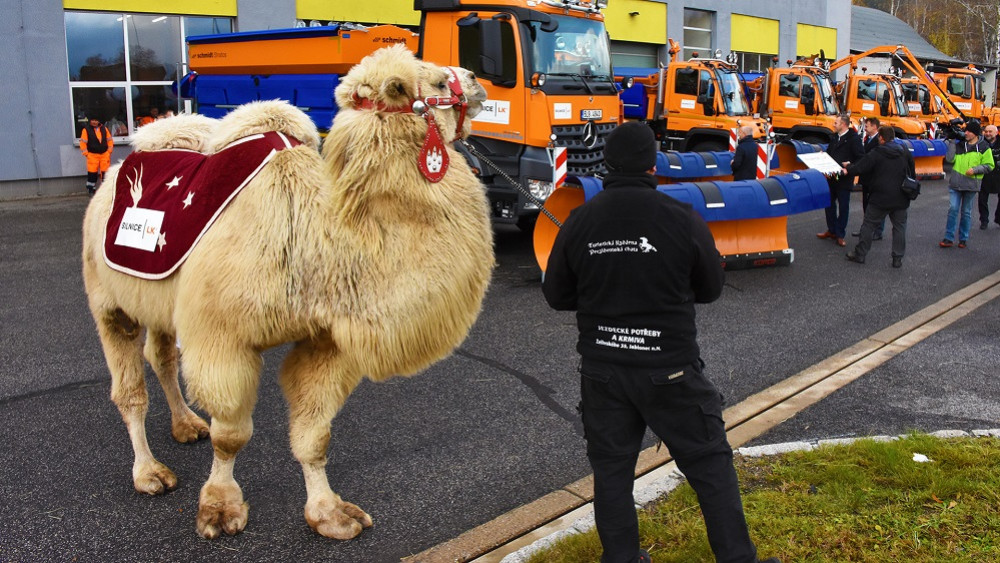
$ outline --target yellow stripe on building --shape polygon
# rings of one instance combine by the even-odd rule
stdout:
[[[420,22],[420,13],[413,10],[413,0],[384,0],[376,2],[361,0],[356,1],[340,0],[297,0],[296,17],[303,20],[340,21],[387,24],[408,25],[417,26]]]
[[[815,54],[819,54],[822,48],[827,59],[837,59],[837,29],[831,28],[799,23],[797,26],[797,38],[796,57],[808,57]]]
[[[780,28],[778,20],[750,16],[733,13],[731,17],[731,50],[743,52],[769,54],[779,54],[779,42]]]
[[[651,43],[661,45],[667,43],[667,5],[662,3],[639,0],[615,0],[604,10],[606,27],[612,40]]]
[[[63,0],[64,9],[81,10],[92,10],[108,12],[122,12],[221,16],[237,16],[237,0]]]

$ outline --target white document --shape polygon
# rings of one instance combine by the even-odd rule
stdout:
[[[841,164],[835,162],[831,156],[825,152],[816,152],[812,153],[797,154],[798,159],[804,163],[808,168],[817,170],[826,175],[840,174],[842,168]]]
[[[134,207],[130,207],[125,210],[124,216],[119,226],[117,235],[114,244],[153,252],[159,239],[160,230],[165,212]]]

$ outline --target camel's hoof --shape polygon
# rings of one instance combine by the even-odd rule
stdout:
[[[244,529],[248,520],[249,504],[243,500],[242,495],[238,485],[228,486],[210,485],[206,484],[201,491],[198,513],[196,523],[197,532],[206,539],[215,539],[223,532],[229,535],[235,535]]]
[[[373,522],[370,516],[354,504],[341,500],[337,495],[326,497],[314,502],[307,502],[305,510],[305,518],[312,529],[323,536],[340,540],[352,539],[361,533],[362,529],[372,526]]]
[[[155,461],[141,466],[134,467],[133,474],[134,487],[138,492],[153,495],[163,494],[176,488],[177,484],[177,477],[169,468],[158,462]]]
[[[203,419],[196,415],[192,414],[184,418],[178,418],[172,422],[172,435],[175,440],[180,443],[193,443],[209,437],[210,433],[209,426]]]

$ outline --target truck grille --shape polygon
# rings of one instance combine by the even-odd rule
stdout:
[[[606,137],[616,127],[616,123],[603,123],[589,122],[584,124],[568,126],[556,126],[551,129],[556,136],[555,145],[567,148],[567,168],[570,175],[584,176],[603,175],[607,173],[604,163],[604,150]],[[592,134],[596,135],[589,148],[585,142],[588,127],[593,129]]]

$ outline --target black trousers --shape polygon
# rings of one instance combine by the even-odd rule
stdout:
[[[632,494],[635,466],[647,425],[662,440],[698,496],[711,547],[719,563],[753,563],[757,561],[756,549],[749,537],[730,446],[727,440],[722,415],[722,396],[702,372],[702,363],[671,369],[631,368],[583,359],[581,367],[581,408],[587,444],[587,455],[594,473],[594,504],[596,525],[603,547],[602,563],[631,563],[637,559],[639,544],[638,523]]]
[[[892,224],[892,240],[891,251],[893,257],[903,257],[906,249],[906,227],[908,212],[908,208],[889,210],[870,204],[865,211],[864,219],[860,231],[859,241],[855,248],[855,253],[862,258],[866,256],[871,247],[874,233],[879,232],[880,226],[884,225],[887,216]]]
[[[991,192],[984,188],[979,192],[978,199],[978,206],[980,222],[981,224],[985,225],[989,223],[990,216],[989,209],[989,201],[990,195],[996,194],[998,192]],[[994,213],[994,222],[1000,225],[1000,199],[998,199],[998,204]]]

